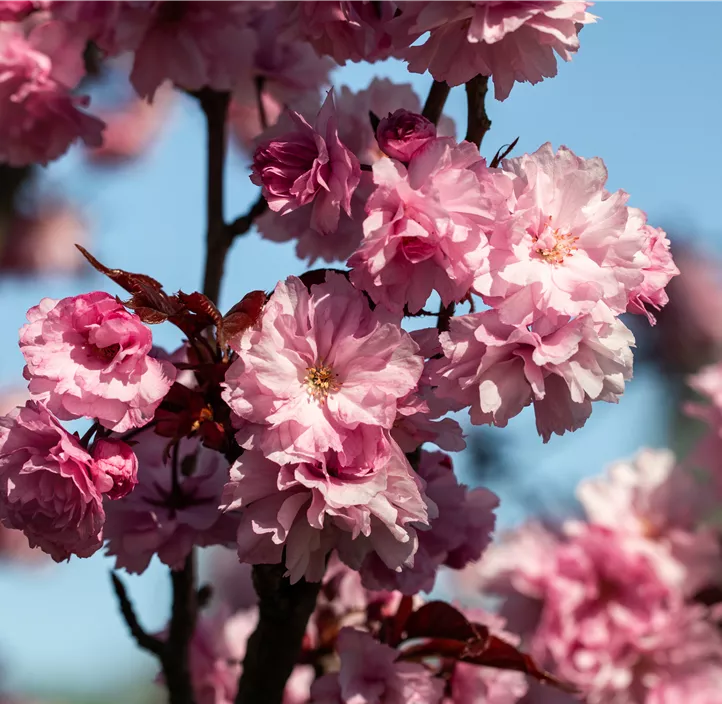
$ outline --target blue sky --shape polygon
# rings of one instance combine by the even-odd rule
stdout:
[[[560,66],[559,76],[538,86],[516,85],[505,103],[491,102],[488,109],[493,125],[482,148],[487,157],[519,135],[518,155],[550,140],[555,147],[564,143],[582,157],[602,156],[609,169],[609,188],[629,191],[630,203],[647,211],[651,222],[700,242],[722,256],[722,225],[720,214],[722,148],[719,76],[722,66],[722,3],[606,3],[592,8],[601,19],[581,32],[582,50],[571,64]],[[46,170],[43,186],[48,192],[63,192],[84,210],[93,228],[93,252],[108,265],[148,272],[172,290],[197,286],[201,277],[204,181],[203,122],[194,103],[180,98],[159,143],[137,163],[115,171],[89,170],[75,152]],[[152,673],[153,663],[136,652],[117,613],[108,584],[109,560],[99,557],[38,570],[0,568],[0,657],[8,684],[19,690],[53,688],[91,690],[145,676],[142,666]],[[494,430],[513,450],[510,461],[535,469],[524,478],[524,491],[544,494],[551,502],[583,475],[598,472],[608,460],[631,454],[640,445],[663,445],[665,415],[670,403],[653,370],[636,375],[619,406],[598,405],[585,429],[543,445],[533,430],[533,418],[525,412],[506,429]],[[22,359],[13,340],[27,309],[44,296],[61,297],[108,286],[100,277],[90,274],[80,279],[31,281],[0,279],[0,329],[9,342],[0,351],[0,386],[21,382]],[[238,241],[229,258],[222,302],[227,308],[249,290],[272,287],[278,279],[305,269],[294,257],[292,246],[264,242],[254,233]],[[164,625],[168,595],[166,571],[156,565],[142,577],[127,580],[146,625],[157,630]],[[338,71],[336,83],[362,89],[377,74],[412,83],[423,99],[430,83],[429,76],[408,76],[400,63],[391,62],[371,67],[351,65]],[[255,196],[240,154],[232,154],[227,182],[228,218],[243,212]],[[452,91],[447,110],[463,136],[465,108],[463,88]],[[519,507],[504,497],[510,490],[501,483],[502,519],[505,524],[519,518]],[[156,341],[170,346],[177,340],[171,330],[156,328]],[[457,464],[462,474],[468,471],[461,457]]]

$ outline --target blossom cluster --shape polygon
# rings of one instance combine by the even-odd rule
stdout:
[[[715,611],[700,597],[719,581],[722,566],[718,526],[712,514],[717,497],[687,464],[678,464],[670,451],[643,449],[634,459],[612,465],[605,476],[584,481],[577,490],[586,519],[569,521],[556,528],[532,521],[507,534],[468,575],[468,582],[505,598],[501,613],[509,616],[511,627],[524,637],[536,660],[578,688],[590,703],[629,702],[648,704],[682,701],[714,701],[722,672],[722,641]]]

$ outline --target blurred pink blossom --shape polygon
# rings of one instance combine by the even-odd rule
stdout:
[[[173,569],[180,569],[193,546],[232,545],[238,520],[232,513],[223,514],[219,509],[222,489],[227,479],[228,463],[220,453],[202,447],[196,439],[181,439],[177,452],[168,448],[168,439],[156,435],[149,429],[133,438],[137,443],[134,447],[138,460],[138,485],[124,498],[106,503],[107,518],[105,537],[107,541],[107,554],[115,557],[116,568],[123,568],[132,573],[143,573],[154,555]]]

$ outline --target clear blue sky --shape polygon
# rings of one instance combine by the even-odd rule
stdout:
[[[720,253],[722,242],[720,211],[722,140],[720,135],[722,52],[722,3],[607,3],[592,8],[602,19],[582,31],[582,50],[571,64],[560,66],[559,76],[536,87],[516,85],[507,101],[488,106],[493,125],[483,148],[488,157],[519,135],[518,153],[535,150],[541,143],[565,144],[584,157],[602,156],[610,170],[610,189],[623,188],[631,194],[631,203],[647,211],[652,222],[689,235]],[[202,256],[204,166],[202,120],[192,101],[180,99],[161,140],[147,156],[130,167],[106,173],[85,168],[76,153],[47,169],[45,188],[64,193],[85,210],[94,230],[93,252],[108,265],[144,271],[163,281],[169,290],[198,286]],[[0,659],[8,683],[21,690],[54,687],[87,691],[145,676],[139,666],[151,667],[150,662],[137,654],[117,614],[108,584],[109,561],[100,556],[40,571],[0,569]],[[534,431],[532,417],[525,413],[504,430],[495,430],[514,448],[513,461],[537,467],[526,489],[552,495],[581,475],[596,472],[609,460],[632,453],[640,444],[663,445],[664,393],[651,371],[633,379],[619,407],[598,404],[586,429],[543,446]],[[0,385],[20,382],[22,363],[14,338],[28,308],[43,296],[60,297],[108,286],[101,278],[91,275],[79,280],[0,280],[0,329],[8,342],[0,352]],[[292,246],[263,242],[254,233],[238,242],[229,259],[222,304],[229,306],[250,289],[271,288],[279,278],[305,269],[294,257]],[[165,621],[168,594],[165,571],[155,567],[142,577],[127,580],[146,625],[159,629]],[[431,79],[406,75],[398,62],[372,66],[348,66],[338,72],[336,83],[364,88],[375,74],[411,82],[423,98]],[[228,177],[228,217],[241,213],[256,196],[239,155],[232,156]],[[463,135],[465,107],[463,90],[456,89],[447,107]],[[518,518],[518,508],[508,500],[502,516],[505,523]],[[156,338],[162,345],[174,343],[172,332],[159,327]],[[503,506],[506,487],[499,486]]]

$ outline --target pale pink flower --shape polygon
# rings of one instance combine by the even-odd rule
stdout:
[[[488,255],[487,240],[482,228],[490,224],[499,199],[489,196],[498,192],[491,187],[492,177],[474,145],[465,142],[457,145],[451,138],[438,138],[414,155],[407,167],[393,159],[381,159],[373,165],[374,183],[378,186],[367,202],[367,217],[364,223],[364,239],[360,248],[349,260],[352,283],[369,293],[374,301],[398,310],[407,305],[412,313],[421,309],[434,289],[445,304],[465,298],[482,263]]]
[[[310,581],[322,580],[328,555],[334,548],[345,563],[357,570],[368,553],[374,553],[389,569],[398,570],[405,564],[413,564],[413,557],[418,545],[415,527],[426,528],[437,507],[423,494],[421,481],[415,475],[402,452],[380,435],[374,452],[351,463],[343,461],[342,456],[331,451],[324,458],[279,466],[257,452],[246,451],[231,468],[231,480],[223,493],[223,505],[226,510],[242,509],[237,537],[239,559],[254,564],[276,564],[284,560],[292,583],[303,577]]]
[[[116,568],[123,568],[132,573],[143,573],[154,554],[163,562],[173,569],[180,569],[194,546],[232,545],[238,519],[231,513],[220,512],[221,494],[228,475],[228,462],[221,454],[203,447],[196,439],[181,439],[177,450],[168,447],[169,440],[147,430],[135,437],[138,444],[134,447],[138,460],[138,483],[132,492],[123,498],[106,504],[107,518],[105,533],[108,555],[115,556]]]
[[[508,96],[515,81],[535,84],[558,73],[555,53],[568,62],[579,47],[578,34],[582,26],[597,19],[585,10],[592,3],[561,1],[502,2],[480,1],[409,3],[408,12],[418,14],[411,30],[419,35],[430,30],[429,38],[422,45],[409,47],[402,55],[409,61],[409,70],[415,73],[430,72],[435,79],[454,86],[468,81],[478,74],[493,77],[496,99],[503,100]]]
[[[350,628],[343,628],[338,637],[337,644],[340,661],[340,672],[325,675],[315,681],[312,687],[310,704],[360,704],[364,702],[376,704],[441,704],[444,690],[443,680],[433,677],[431,672],[422,664],[397,661],[398,651],[377,641],[368,633]]]
[[[58,563],[72,556],[89,557],[101,546],[103,525],[105,518],[101,495],[102,488],[98,485],[91,457],[45,408],[30,400],[25,406],[0,419],[0,517],[5,527],[23,530],[32,548],[38,546]]]
[[[490,542],[495,523],[494,509],[498,506],[498,497],[486,488],[470,489],[459,483],[454,473],[451,459],[446,453],[421,451],[417,474],[425,481],[425,493],[438,508],[438,515],[430,521],[430,529],[418,531],[418,548],[414,556],[413,566],[405,567],[400,571],[391,570],[383,564],[377,555],[368,556],[362,568],[362,577],[366,588],[397,590],[406,594],[414,594],[421,591],[429,592],[433,587],[439,566],[446,565],[455,569],[462,569],[466,564],[479,559]]]
[[[649,308],[659,310],[668,303],[669,297],[665,289],[673,277],[678,276],[680,272],[673,260],[670,248],[670,243],[665,232],[659,228],[654,228],[646,223],[646,214],[637,208],[629,208],[628,229],[640,228],[645,238],[644,254],[650,263],[642,269],[644,279],[637,289],[630,291],[627,312],[645,315],[651,325],[656,324],[656,318]]]
[[[533,404],[539,433],[546,443],[552,435],[581,428],[591,413],[593,401],[617,402],[624,390],[625,381],[631,377],[633,335],[623,324],[601,308],[590,315],[577,318],[540,319],[531,329],[506,325],[500,321],[498,312],[493,310],[452,318],[449,332],[440,335],[444,358],[430,361],[429,367],[436,380],[438,396],[454,399],[459,408],[470,407],[471,422],[476,425],[489,424],[503,427],[526,406]]]
[[[83,37],[75,36],[60,22],[51,21],[41,23],[32,28],[26,38],[20,30],[20,25],[4,25],[0,30],[0,108],[3,118],[0,134],[0,159],[12,166],[22,166],[34,163],[45,164],[63,155],[74,141],[80,139],[90,146],[98,146],[101,142],[102,122],[80,110],[89,103],[87,98],[72,95],[71,91],[85,74],[81,56],[85,45]]]
[[[227,604],[234,611],[249,609],[258,604],[258,597],[253,586],[251,565],[239,562],[237,553],[234,549],[220,548],[214,548],[211,553],[209,582],[213,585],[214,600],[216,596],[220,602]]]
[[[591,523],[618,530],[650,540],[664,547],[660,570],[669,575],[670,581],[691,596],[698,590],[711,584],[720,574],[720,549],[716,530],[703,524],[715,505],[715,497],[710,495],[709,488],[691,473],[677,464],[673,453],[667,450],[643,450],[630,461],[617,462],[609,467],[605,476],[584,480],[577,489],[577,494]]]
[[[413,113],[399,108],[393,113],[381,119],[376,130],[376,136],[379,147],[387,156],[405,163],[409,162],[414,154],[436,138],[436,128],[434,124],[419,114]]]
[[[32,548],[26,535],[20,530],[7,528],[0,524],[0,561],[4,561],[26,565],[44,561],[46,555],[38,548]]]
[[[688,384],[692,390],[702,397],[706,403],[701,403],[694,401],[686,403],[684,409],[687,414],[704,421],[708,424],[712,432],[722,437],[722,361],[705,367],[687,379]]]
[[[349,149],[339,139],[333,92],[330,91],[312,128],[300,114],[290,111],[289,115],[296,128],[294,132],[275,137],[259,145],[254,154],[252,181],[261,186],[270,209],[283,215],[304,206],[312,204],[311,226],[326,236],[338,228],[341,209],[351,217],[351,198],[360,180],[360,169],[359,162]]]
[[[106,493],[109,499],[113,500],[122,498],[132,491],[137,483],[138,461],[133,451],[129,445],[120,440],[100,438],[95,444],[92,453],[96,471],[99,477],[103,493]]]
[[[422,32],[418,32],[412,35],[409,31],[411,22],[404,17],[403,12],[406,3],[384,1],[373,3],[353,1],[306,1],[296,2],[292,21],[299,36],[309,42],[319,55],[329,55],[342,66],[349,60],[353,62],[378,60],[388,58],[392,52],[408,47]]]
[[[626,207],[627,194],[621,191],[611,194],[605,190],[607,172],[601,158],[582,159],[563,146],[555,154],[548,142],[535,153],[504,161],[502,167],[513,183],[513,195],[499,214],[489,241],[491,247],[487,261],[476,277],[475,290],[498,311],[502,322],[527,325],[550,310],[562,315],[576,316],[589,312],[600,300],[617,314],[625,311],[631,294],[643,284],[645,268],[651,265],[646,253],[649,236],[639,227],[628,227],[630,209]]]
[[[15,274],[68,274],[77,275],[86,265],[75,248],[75,244],[87,245],[90,235],[88,225],[80,213],[68,203],[52,199],[43,199],[28,213],[15,212],[12,219],[3,235],[3,240],[0,246],[0,269]]]
[[[449,682],[450,695],[443,700],[445,704],[515,704],[526,694],[529,688],[525,675],[518,672],[457,662],[454,666],[452,675]],[[493,635],[516,647],[520,645],[520,637],[504,630],[505,620],[498,616],[479,609],[465,609],[464,614],[470,621],[487,626]]]
[[[104,427],[120,432],[147,424],[175,379],[176,371],[172,363],[151,358],[152,334],[136,314],[129,312],[108,293],[94,292],[56,301],[47,298],[27,312],[28,323],[20,331],[20,346],[26,362],[25,374],[32,395],[46,404],[50,410],[63,420],[85,417],[98,419]]]
[[[394,322],[388,321],[382,308],[372,311],[366,298],[341,275],[329,272],[324,283],[311,286],[310,292],[301,280],[291,277],[279,284],[267,304],[257,325],[247,330],[237,343],[238,356],[226,373],[223,396],[237,417],[239,443],[247,449],[259,449],[270,459],[279,463],[294,462],[300,459],[321,460],[327,450],[338,451],[346,465],[367,449],[374,453],[379,429],[390,429],[395,420],[398,400],[415,388],[424,363],[412,338]]]

